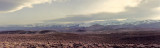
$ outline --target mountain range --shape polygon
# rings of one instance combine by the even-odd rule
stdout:
[[[25,25],[12,25],[0,27],[0,31],[4,31],[19,30],[30,30],[28,31],[32,30],[36,31],[34,30],[53,30],[60,31],[64,32],[62,31],[69,32],[80,31],[80,32],[85,30],[90,31],[98,31],[102,30],[100,31],[107,30],[111,30],[126,29],[160,29],[160,20],[149,20],[135,21],[127,22],[129,21],[121,21],[112,20],[108,21],[103,21],[88,23],[73,24],[58,25],[50,24],[39,24]]]

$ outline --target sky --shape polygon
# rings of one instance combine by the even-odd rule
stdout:
[[[113,20],[121,21],[128,20],[160,20],[160,0],[0,0],[0,25],[24,25],[28,24],[45,23],[55,23],[60,24],[77,23],[84,23],[100,21]]]

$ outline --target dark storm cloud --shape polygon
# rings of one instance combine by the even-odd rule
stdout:
[[[33,4],[39,4],[47,2],[50,2],[52,0],[0,0],[0,12],[13,12],[21,9],[25,7],[32,7]]]

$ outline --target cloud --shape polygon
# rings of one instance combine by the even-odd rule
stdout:
[[[53,1],[57,1],[61,2],[64,1],[68,1],[68,3],[66,3],[64,7],[68,7],[69,9],[71,9],[70,11],[74,10],[78,12],[78,13],[75,14],[88,14],[102,12],[110,12],[115,13],[125,11],[125,8],[126,6],[131,7],[135,7],[139,4],[141,0],[0,0],[0,5],[1,9],[0,7],[0,12],[12,12],[20,10],[26,7],[28,8],[32,8],[34,6],[32,5],[46,3],[51,3]],[[66,5],[67,4],[71,4],[70,5]],[[70,8],[69,7],[71,6],[71,8]]]
[[[117,13],[125,11],[125,7],[135,7],[143,0],[108,0],[100,2],[99,2],[91,6],[92,8],[91,7],[92,11],[89,11],[95,13],[102,12],[106,12]]]
[[[13,12],[19,10],[20,10],[26,7],[31,8],[34,6],[32,5],[38,4],[47,3],[51,3],[53,1],[51,0],[0,0],[0,13]]]
[[[71,11],[74,10],[72,11],[77,11],[72,13],[74,14],[90,14],[102,12],[106,12],[115,13],[124,12],[125,11],[125,7],[135,7],[142,1],[140,0],[70,0],[69,3],[66,4],[71,4],[71,6],[67,5],[65,6],[69,7],[67,6],[71,7]]]
[[[125,9],[127,11],[117,13],[105,12],[92,14],[84,15],[70,15],[67,17],[54,20],[46,21],[48,22],[52,22],[61,23],[65,22],[76,23],[91,22],[95,21],[96,20],[117,20],[121,19],[119,20],[123,19],[128,20],[128,19],[133,20],[144,20],[153,18],[153,15],[158,14],[156,10],[155,12],[154,9],[160,7],[160,2],[159,4],[160,0],[142,0],[139,5],[135,6],[137,7],[132,7],[126,6]]]

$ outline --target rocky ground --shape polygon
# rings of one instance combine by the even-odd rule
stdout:
[[[160,48],[160,33],[158,32],[152,32],[145,31],[141,32],[129,32],[119,33],[103,34],[84,34],[68,33],[59,33],[43,34],[0,34],[0,48]]]
[[[99,43],[79,43],[81,42],[77,43],[75,42],[65,43],[51,43],[47,42],[49,43],[34,42],[23,42],[19,43],[15,42],[4,42],[2,43],[1,41],[0,45],[1,43],[0,48],[160,48],[160,45],[158,44],[113,44]]]

